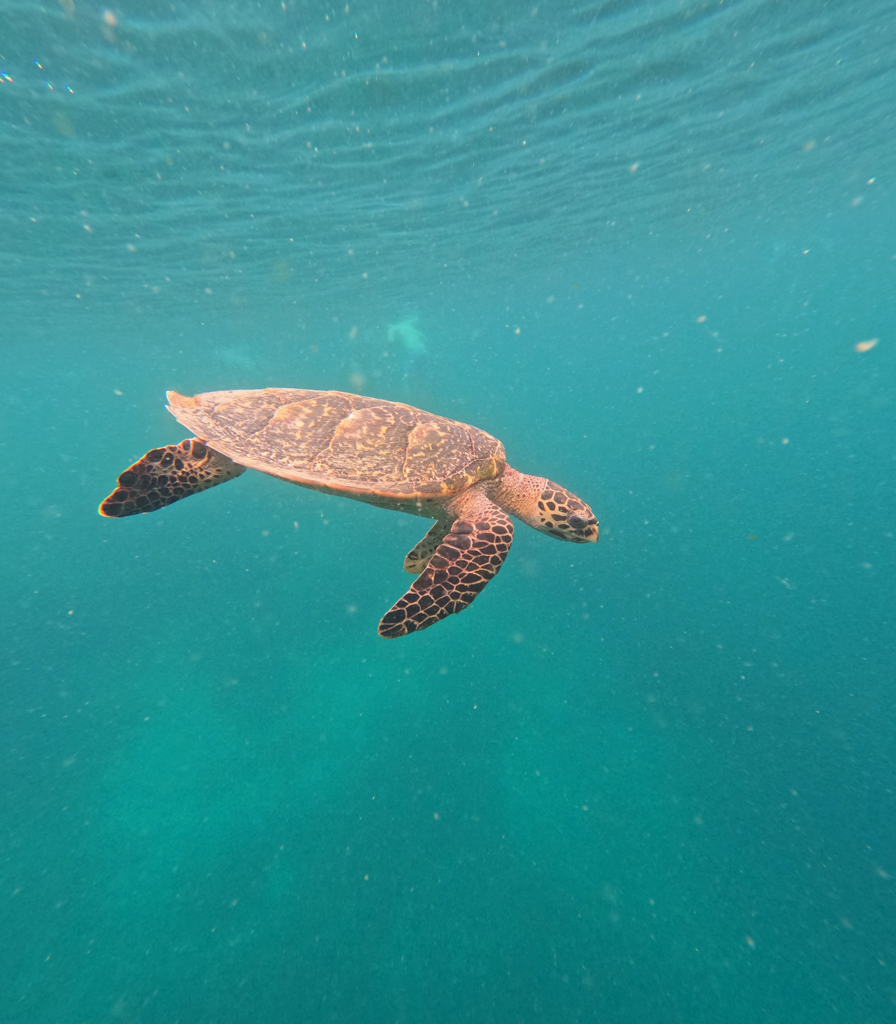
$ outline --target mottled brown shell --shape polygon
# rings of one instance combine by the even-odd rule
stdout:
[[[220,391],[188,397],[168,391],[169,411],[209,446],[239,464],[310,487],[339,494],[370,497],[384,501],[437,500],[457,494],[475,482],[500,476],[506,464],[503,445],[482,430],[405,405],[341,392],[270,388],[262,390]]]

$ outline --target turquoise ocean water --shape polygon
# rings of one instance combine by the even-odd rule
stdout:
[[[896,424],[896,18],[891,0],[691,0],[299,2],[0,0],[0,454],[0,1020],[5,1024],[373,1022],[863,1022],[896,1021],[896,766],[894,762],[894,428]],[[520,525],[505,568],[467,612],[400,641],[379,640],[376,623],[409,582],[401,560],[426,529],[425,521],[288,486],[256,473],[148,516],[103,520],[96,509],[124,468],[147,449],[186,436],[164,409],[164,393],[267,386],[334,388],[395,399],[479,425],[503,440],[512,466],[559,480],[592,504],[602,524],[598,546],[560,545]]]

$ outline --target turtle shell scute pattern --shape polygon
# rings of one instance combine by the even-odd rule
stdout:
[[[362,494],[387,500],[440,499],[456,494],[477,481],[499,476],[506,463],[502,444],[482,430],[396,402],[391,402],[344,393],[285,389],[265,389],[261,391],[210,392],[189,398],[170,394],[171,410],[179,421],[207,440],[213,447],[243,465],[333,493]]]

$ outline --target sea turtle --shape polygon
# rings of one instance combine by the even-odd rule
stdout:
[[[405,558],[404,569],[419,578],[380,620],[379,634],[390,639],[426,628],[448,615],[464,610],[501,567],[512,543],[512,515],[548,536],[579,543],[598,541],[598,523],[589,506],[564,488],[544,478],[522,474],[507,465],[503,444],[482,430],[402,404],[335,391],[269,388],[204,393],[189,397],[168,390],[168,411],[197,437],[151,450],[119,476],[117,489],[99,505],[102,516],[119,517],[150,512],[255,469],[301,486],[436,520],[435,524]]]

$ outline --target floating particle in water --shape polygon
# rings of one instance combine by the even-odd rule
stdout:
[[[390,344],[397,343],[401,345],[407,353],[414,355],[426,353],[426,337],[417,325],[418,321],[417,316],[412,316],[406,319],[387,325],[387,340]]]
[[[100,28],[103,36],[108,43],[114,45],[116,42],[116,35],[117,19],[113,12],[108,9],[104,11]]]
[[[858,342],[854,347],[854,350],[858,353],[863,353],[869,351],[878,345],[879,339],[876,337]]]

